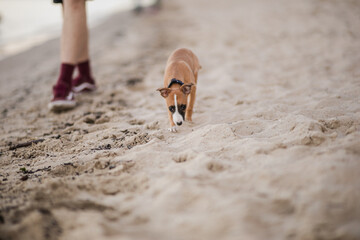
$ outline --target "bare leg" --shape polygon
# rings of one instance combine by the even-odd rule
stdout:
[[[85,0],[63,0],[63,14],[64,18],[63,25],[61,43],[61,62],[65,63],[74,64],[84,61],[89,59],[88,48],[88,31],[86,17],[86,11]]]

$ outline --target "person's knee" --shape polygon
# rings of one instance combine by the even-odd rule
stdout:
[[[85,0],[63,0],[63,2],[66,8],[67,7],[74,9],[83,8],[85,5]]]

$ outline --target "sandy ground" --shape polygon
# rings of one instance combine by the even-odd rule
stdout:
[[[91,48],[95,75],[100,87],[95,94],[78,96],[79,104],[75,110],[59,114],[48,113],[47,106],[58,71],[58,39],[0,62],[0,239],[271,239],[360,239],[360,6],[359,1],[311,0],[227,0],[221,1],[166,1],[162,13],[136,16],[129,13],[118,14],[91,32]],[[163,73],[167,57],[177,47],[188,47],[197,54],[203,68],[199,74],[198,92],[192,124],[187,123],[176,133],[168,133],[168,120],[164,101],[155,90],[163,84]],[[36,145],[13,149],[17,144],[40,139]]]

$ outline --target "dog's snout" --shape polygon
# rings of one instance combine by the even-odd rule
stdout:
[[[179,126],[182,125],[182,122],[177,122],[178,127]]]

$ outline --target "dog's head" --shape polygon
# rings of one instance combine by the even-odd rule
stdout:
[[[179,88],[160,88],[156,90],[160,92],[161,96],[165,98],[168,109],[168,110],[171,114],[174,123],[178,126],[182,125],[185,119],[185,113],[187,106],[187,97],[190,93],[191,92],[191,88],[193,84],[192,83],[190,84],[185,84],[183,85]]]

